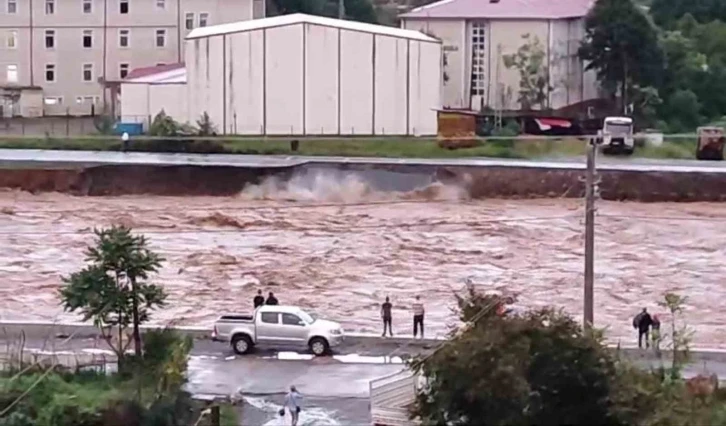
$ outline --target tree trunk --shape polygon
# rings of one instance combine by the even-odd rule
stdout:
[[[135,350],[135,354],[138,359],[142,356],[142,343],[140,334],[139,323],[139,318],[138,297],[137,292],[136,283],[134,279],[131,280],[132,292],[132,298],[133,330],[133,335]]]

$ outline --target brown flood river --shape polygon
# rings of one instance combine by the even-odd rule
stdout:
[[[467,279],[483,290],[503,290],[517,295],[522,307],[560,306],[580,320],[582,314],[583,226],[582,201],[561,199],[458,201],[456,191],[439,188],[422,194],[377,194],[354,182],[328,182],[311,190],[274,191],[262,186],[230,198],[134,196],[118,197],[77,197],[60,194],[0,193],[0,319],[77,319],[61,310],[56,292],[63,276],[83,267],[85,247],[92,241],[91,228],[116,223],[128,225],[149,237],[153,247],[167,259],[157,281],[170,293],[167,307],[152,314],[154,322],[209,326],[220,313],[248,311],[256,290],[274,291],[282,303],[302,306],[321,316],[341,321],[348,331],[379,331],[379,303],[389,295],[394,305],[394,332],[411,334],[411,305],[416,295],[421,295],[426,307],[427,335],[442,335],[455,322],[453,293],[464,290]],[[689,297],[686,319],[695,330],[695,345],[726,348],[726,252],[726,206],[714,203],[654,204],[599,202],[596,247],[595,320],[611,341],[635,342],[630,319],[643,307],[661,314],[657,302],[665,291],[673,290]]]

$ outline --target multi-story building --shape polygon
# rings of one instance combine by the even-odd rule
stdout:
[[[0,116],[83,115],[102,111],[110,101],[109,91],[104,89],[111,82],[122,80],[133,68],[183,62],[183,41],[189,31],[197,27],[260,18],[265,16],[264,0],[0,0]]]
[[[479,110],[487,107],[497,110],[515,110],[521,107],[517,94],[520,89],[520,75],[518,69],[506,66],[505,57],[516,53],[523,45],[536,42],[544,55],[544,66],[549,88],[545,105],[555,109],[598,98],[598,86],[595,73],[587,70],[577,52],[585,34],[585,18],[594,0],[440,0],[401,15],[402,27],[421,31],[439,38],[443,44],[443,107]]]

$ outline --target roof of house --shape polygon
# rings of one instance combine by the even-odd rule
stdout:
[[[400,16],[405,19],[529,19],[557,19],[578,18],[586,15],[594,3],[594,0],[501,0],[497,1],[485,0],[440,0],[440,1],[416,8]]]
[[[250,20],[193,29],[186,38],[188,40],[235,33],[292,25],[302,23],[337,28],[348,30],[423,41],[437,43],[441,41],[417,31],[398,28],[330,18],[303,14],[292,14],[267,18]]]
[[[182,63],[175,64],[169,64],[138,68],[131,71],[122,81],[124,83],[147,83],[151,84],[172,83],[186,83],[186,66]]]

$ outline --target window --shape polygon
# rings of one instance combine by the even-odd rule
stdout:
[[[264,312],[262,313],[261,314],[261,322],[269,324],[278,324],[278,313],[274,312]]]
[[[7,13],[10,14],[16,14],[17,12],[17,0],[7,0]]]
[[[165,29],[161,29],[156,31],[155,35],[156,33],[155,41],[156,47],[165,47],[166,43],[166,31]]]
[[[93,31],[91,30],[83,30],[82,43],[84,48],[92,48],[93,46]]]
[[[194,27],[194,13],[186,13],[185,18],[185,28],[188,30],[192,30]]]
[[[55,30],[46,30],[45,33],[45,47],[48,49],[53,49],[55,46]]]
[[[303,321],[297,316],[293,314],[286,313],[282,313],[282,321],[284,325],[303,326],[305,325]]]
[[[82,73],[82,77],[84,82],[92,82],[93,80],[93,64],[83,64]]]
[[[130,30],[126,29],[122,29],[120,30],[119,31],[119,47],[120,47],[124,48],[129,47],[130,41]]]
[[[79,104],[94,104],[98,103],[99,97],[95,96],[84,96],[80,97],[76,97],[76,103]]]
[[[16,65],[7,65],[6,74],[6,81],[9,83],[17,83],[19,79],[18,76],[18,66]]]
[[[82,4],[83,13],[86,14],[91,14],[92,12],[92,6],[93,0],[83,0],[83,6]]]
[[[45,67],[45,81],[50,83],[51,82],[55,82],[55,77],[56,68],[55,64],[46,64]]]
[[[207,13],[200,13],[199,16],[199,27],[206,27],[208,24],[209,14]]]
[[[129,12],[129,0],[120,0],[119,2],[120,10],[120,14],[128,14]]]
[[[6,43],[6,47],[9,49],[15,49],[17,48],[18,40],[18,31],[16,30],[9,30],[7,36]]]
[[[45,14],[47,15],[51,15],[55,13],[55,0],[45,0]]]
[[[44,103],[47,105],[62,105],[63,103],[63,98],[61,97],[48,97],[44,98]]]
[[[156,0],[156,7],[160,9],[165,9],[166,3],[166,1],[164,0]]]
[[[129,64],[127,63],[123,63],[119,65],[119,77],[122,79],[126,78],[129,72]]]
[[[471,59],[471,67],[470,94],[473,96],[484,96],[486,88],[486,55],[486,28],[484,22],[473,22],[471,30],[471,44],[472,48]]]

